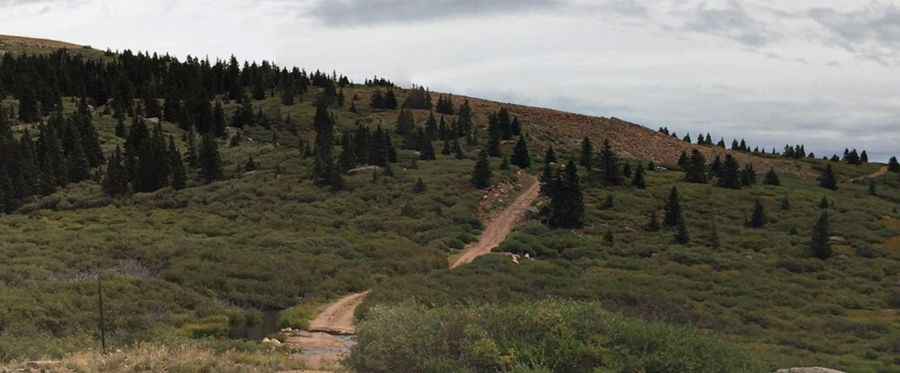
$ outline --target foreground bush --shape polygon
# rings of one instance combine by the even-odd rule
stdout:
[[[373,307],[358,328],[358,345],[354,347],[348,363],[355,370],[368,372],[545,372],[745,372],[756,371],[748,355],[718,340],[685,328],[628,319],[604,311],[595,303],[545,301],[540,303],[494,306],[449,306],[431,309],[416,305]]]

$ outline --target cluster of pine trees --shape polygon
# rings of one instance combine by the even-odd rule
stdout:
[[[77,112],[65,117],[59,112],[54,112],[46,123],[37,126],[37,139],[32,138],[31,130],[27,130],[16,140],[8,110],[0,106],[0,187],[0,210],[8,212],[13,210],[30,197],[50,194],[60,187],[90,179],[93,170],[105,161],[91,114],[83,98]]]
[[[146,117],[162,117],[185,126],[189,120],[203,133],[207,133],[213,122],[212,109],[208,108],[213,97],[222,96],[229,100],[244,101],[247,93],[254,99],[258,100],[281,93],[283,102],[293,103],[294,95],[301,95],[310,87],[321,87],[330,90],[351,84],[347,77],[319,72],[310,73],[297,68],[287,69],[266,61],[240,64],[233,56],[228,61],[219,60],[214,63],[189,56],[183,61],[167,55],[135,53],[127,50],[104,60],[90,59],[61,50],[48,55],[24,55],[4,54],[0,61],[0,97],[11,95],[19,100],[16,120],[33,124],[62,108],[62,97],[85,97],[88,103],[96,106],[109,105],[118,118],[138,116],[135,111],[140,103]],[[161,107],[158,98],[164,98],[167,107]],[[337,92],[329,96],[338,97]]]

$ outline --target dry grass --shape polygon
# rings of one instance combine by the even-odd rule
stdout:
[[[70,355],[59,361],[50,361],[13,364],[7,367],[0,367],[0,371],[76,372],[265,372],[304,369],[302,363],[292,359],[287,352],[276,350],[241,351],[236,349],[222,351],[197,343],[175,344],[177,345],[142,344],[132,348],[104,355],[96,351],[81,352]]]

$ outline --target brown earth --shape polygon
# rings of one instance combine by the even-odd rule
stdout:
[[[851,183],[855,183],[855,182],[878,178],[887,175],[890,169],[886,166],[884,166],[874,173],[855,178],[850,180]]]
[[[346,296],[330,305],[312,321],[307,331],[292,331],[283,336],[284,344],[287,348],[299,350],[295,357],[304,363],[310,372],[334,369],[340,369],[340,363],[349,353],[354,343],[352,336],[355,331],[354,322],[355,309],[364,301],[369,291]],[[540,186],[535,177],[528,175],[522,175],[524,190],[514,202],[492,219],[486,226],[478,242],[466,247],[460,256],[449,265],[451,270],[472,262],[477,258],[488,254],[506,239],[516,224],[522,220],[528,209],[539,196]]]
[[[491,251],[502,243],[512,231],[514,227],[526,214],[527,210],[539,196],[540,189],[540,185],[534,177],[529,176],[525,179],[527,187],[523,193],[518,196],[514,202],[492,220],[486,227],[482,233],[479,241],[466,247],[461,254],[450,266],[451,270],[472,262],[479,257],[489,254]]]

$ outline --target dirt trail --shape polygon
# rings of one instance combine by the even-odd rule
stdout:
[[[330,305],[310,323],[309,331],[341,335],[351,335],[355,333],[354,322],[354,311],[370,292],[367,291],[349,295]]]
[[[355,333],[354,320],[355,309],[362,303],[369,292],[367,291],[346,296],[331,304],[311,322],[307,331],[292,331],[285,336],[285,346],[299,350],[296,358],[304,362],[309,372],[326,371],[340,369],[340,363],[349,353],[355,342],[351,336]],[[536,178],[529,176],[525,180],[527,188],[514,202],[488,223],[478,242],[466,247],[458,258],[450,266],[451,270],[472,262],[477,258],[488,254],[503,242],[518,222],[525,216],[525,212],[539,196],[540,186]]]
[[[503,242],[511,232],[514,227],[524,216],[526,211],[539,196],[540,189],[540,185],[534,177],[529,177],[528,181],[530,184],[526,190],[508,207],[491,221],[487,226],[480,237],[479,241],[466,247],[461,254],[450,266],[451,270],[472,262],[479,257],[489,254],[495,248]]]
[[[859,181],[870,179],[877,178],[884,176],[889,172],[889,168],[886,166],[884,166],[874,173],[867,175],[866,175],[852,179],[849,181],[852,183]]]

